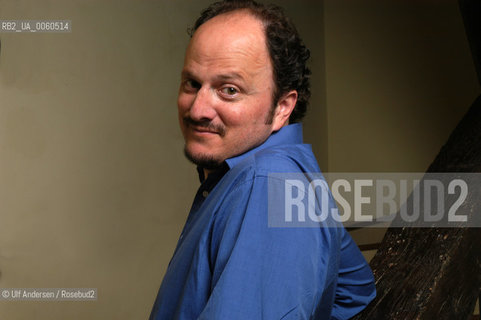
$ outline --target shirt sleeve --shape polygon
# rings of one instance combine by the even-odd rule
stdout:
[[[329,319],[335,295],[340,257],[341,236],[343,229],[335,228],[268,228],[267,177],[256,177],[236,187],[225,199],[219,208],[211,231],[210,260],[212,275],[211,295],[199,318],[211,320],[220,319],[253,319],[308,319],[313,315],[323,311],[322,319]]]
[[[346,231],[343,234],[336,292],[336,300],[333,306],[331,315],[331,319],[336,320],[349,319],[364,309],[376,296],[376,291],[374,278],[371,270],[369,266],[366,262],[359,249],[352,239]]]

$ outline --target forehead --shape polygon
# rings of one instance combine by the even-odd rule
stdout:
[[[264,28],[262,22],[246,11],[242,10],[227,13],[219,15],[207,21],[196,30],[188,46],[185,59],[185,67],[192,63],[201,62],[204,64],[214,63],[219,66],[238,65],[245,64],[250,67],[255,68],[264,68],[270,65],[269,55],[266,43]]]

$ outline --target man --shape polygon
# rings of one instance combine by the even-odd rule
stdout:
[[[372,274],[356,246],[343,228],[330,228],[320,225],[316,228],[274,228],[268,226],[268,188],[270,172],[311,174],[320,170],[309,146],[302,144],[302,127],[298,122],[305,113],[309,95],[309,70],[305,65],[309,55],[293,26],[278,7],[260,5],[252,1],[225,1],[215,3],[205,10],[194,26],[192,37],[186,52],[178,99],[179,122],[185,141],[185,154],[198,168],[201,184],[176,249],[163,280],[150,319],[224,319],[228,320],[283,319],[348,319],[365,307],[376,296]]]

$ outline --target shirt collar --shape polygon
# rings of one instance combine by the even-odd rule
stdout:
[[[219,179],[230,169],[226,163],[225,162],[221,165],[222,166],[209,174],[207,178],[205,176],[204,168],[197,165],[197,169],[199,180],[202,183],[207,180],[215,179]]]
[[[283,127],[278,131],[271,134],[265,142],[258,146],[242,154],[225,160],[230,169],[237,164],[248,157],[266,148],[267,148],[279,145],[295,144],[299,144],[303,143],[302,130],[302,123],[295,123],[287,126]]]

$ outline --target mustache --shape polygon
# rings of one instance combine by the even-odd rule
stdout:
[[[194,120],[188,116],[183,118],[183,122],[186,127],[191,126],[198,128],[201,128],[218,133],[221,137],[225,135],[225,126],[219,124],[215,124],[210,121],[211,120],[199,121]]]

